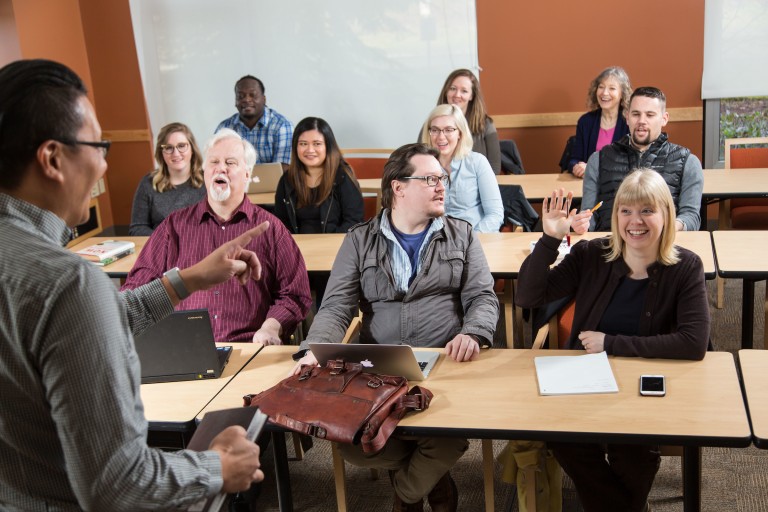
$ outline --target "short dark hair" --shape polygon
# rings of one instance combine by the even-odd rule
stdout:
[[[74,140],[83,123],[82,113],[78,107],[78,100],[88,93],[80,77],[67,66],[50,60],[35,59],[15,61],[0,69],[0,187],[11,190],[17,188],[22,181],[24,168],[32,161],[39,146],[47,140]]]
[[[245,75],[238,80],[235,85],[235,93],[237,93],[237,88],[240,83],[245,80],[253,80],[257,82],[261,90],[262,95],[265,94],[265,88],[263,82],[259,79],[254,76],[250,75]]]
[[[411,162],[412,158],[417,155],[431,155],[437,160],[439,156],[439,151],[424,144],[418,143],[403,145],[394,151],[390,156],[384,167],[382,182],[382,207],[391,209],[393,204],[393,194],[391,183],[402,178],[410,176],[415,172],[415,168]]]
[[[630,105],[634,98],[639,96],[658,99],[661,105],[663,112],[666,108],[666,97],[664,93],[659,89],[655,87],[645,86],[644,87],[640,87],[634,90],[630,98]]]

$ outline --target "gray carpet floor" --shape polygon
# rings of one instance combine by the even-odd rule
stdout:
[[[744,449],[708,448],[702,449],[702,511],[768,511],[768,452],[751,447]],[[308,452],[303,460],[290,462],[294,509],[298,511],[331,512],[337,510],[329,443],[316,440],[315,447]],[[712,339],[715,349],[735,353],[741,347],[741,280],[727,280],[725,307],[720,310],[714,308],[714,282],[709,282],[712,321]],[[369,470],[347,466],[348,510],[355,512],[382,512],[391,510],[392,490],[385,475],[373,481]],[[470,449],[452,470],[460,494],[459,511],[480,511],[484,509],[484,491],[481,466],[480,441],[472,441]],[[662,464],[651,493],[650,503],[654,512],[671,512],[682,511],[682,476],[679,457],[662,457]],[[271,454],[267,453],[261,457],[266,475],[266,481],[256,509],[260,511],[278,511]],[[496,511],[517,510],[514,486],[501,482],[501,469],[497,463],[495,483]],[[756,285],[754,341],[754,348],[763,348],[765,281]],[[566,478],[563,492],[564,500],[563,511],[581,511],[571,482]],[[493,447],[498,454],[505,442],[496,441]]]

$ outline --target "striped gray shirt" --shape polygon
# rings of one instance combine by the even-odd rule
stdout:
[[[165,453],[146,446],[147,425],[140,396],[140,372],[131,330],[138,332],[174,310],[160,280],[121,295],[103,272],[62,247],[69,238],[69,231],[59,216],[0,193],[0,411],[0,509],[32,511],[105,510],[143,510],[184,506],[221,490],[222,482],[220,459],[214,451]]]

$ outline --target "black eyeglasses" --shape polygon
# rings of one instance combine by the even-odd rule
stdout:
[[[92,147],[100,149],[104,158],[106,158],[107,155],[111,146],[111,141],[107,140],[97,141],[91,141],[69,140],[56,140],[61,143],[72,146],[75,145],[83,145]]]
[[[411,176],[399,178],[398,180],[419,180],[423,181],[430,187],[436,187],[438,181],[442,182],[443,186],[447,188],[450,183],[450,177],[446,174],[438,176],[434,175],[422,176]]]
[[[179,153],[182,154],[186,153],[189,148],[189,143],[182,142],[174,146],[170,144],[164,144],[160,145],[162,152],[168,155],[173,155],[174,150],[178,150]]]
[[[441,129],[437,127],[431,127],[427,130],[431,135],[436,136],[442,133],[449,137],[459,130],[455,127],[448,127]]]

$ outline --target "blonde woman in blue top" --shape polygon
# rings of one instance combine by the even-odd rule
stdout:
[[[444,104],[438,106],[432,110],[422,128],[421,142],[437,149],[440,153],[439,160],[442,167],[449,174],[450,182],[446,197],[445,214],[471,223],[475,232],[498,232],[503,222],[503,206],[496,177],[486,157],[481,154],[472,151],[473,137],[460,106]]]

